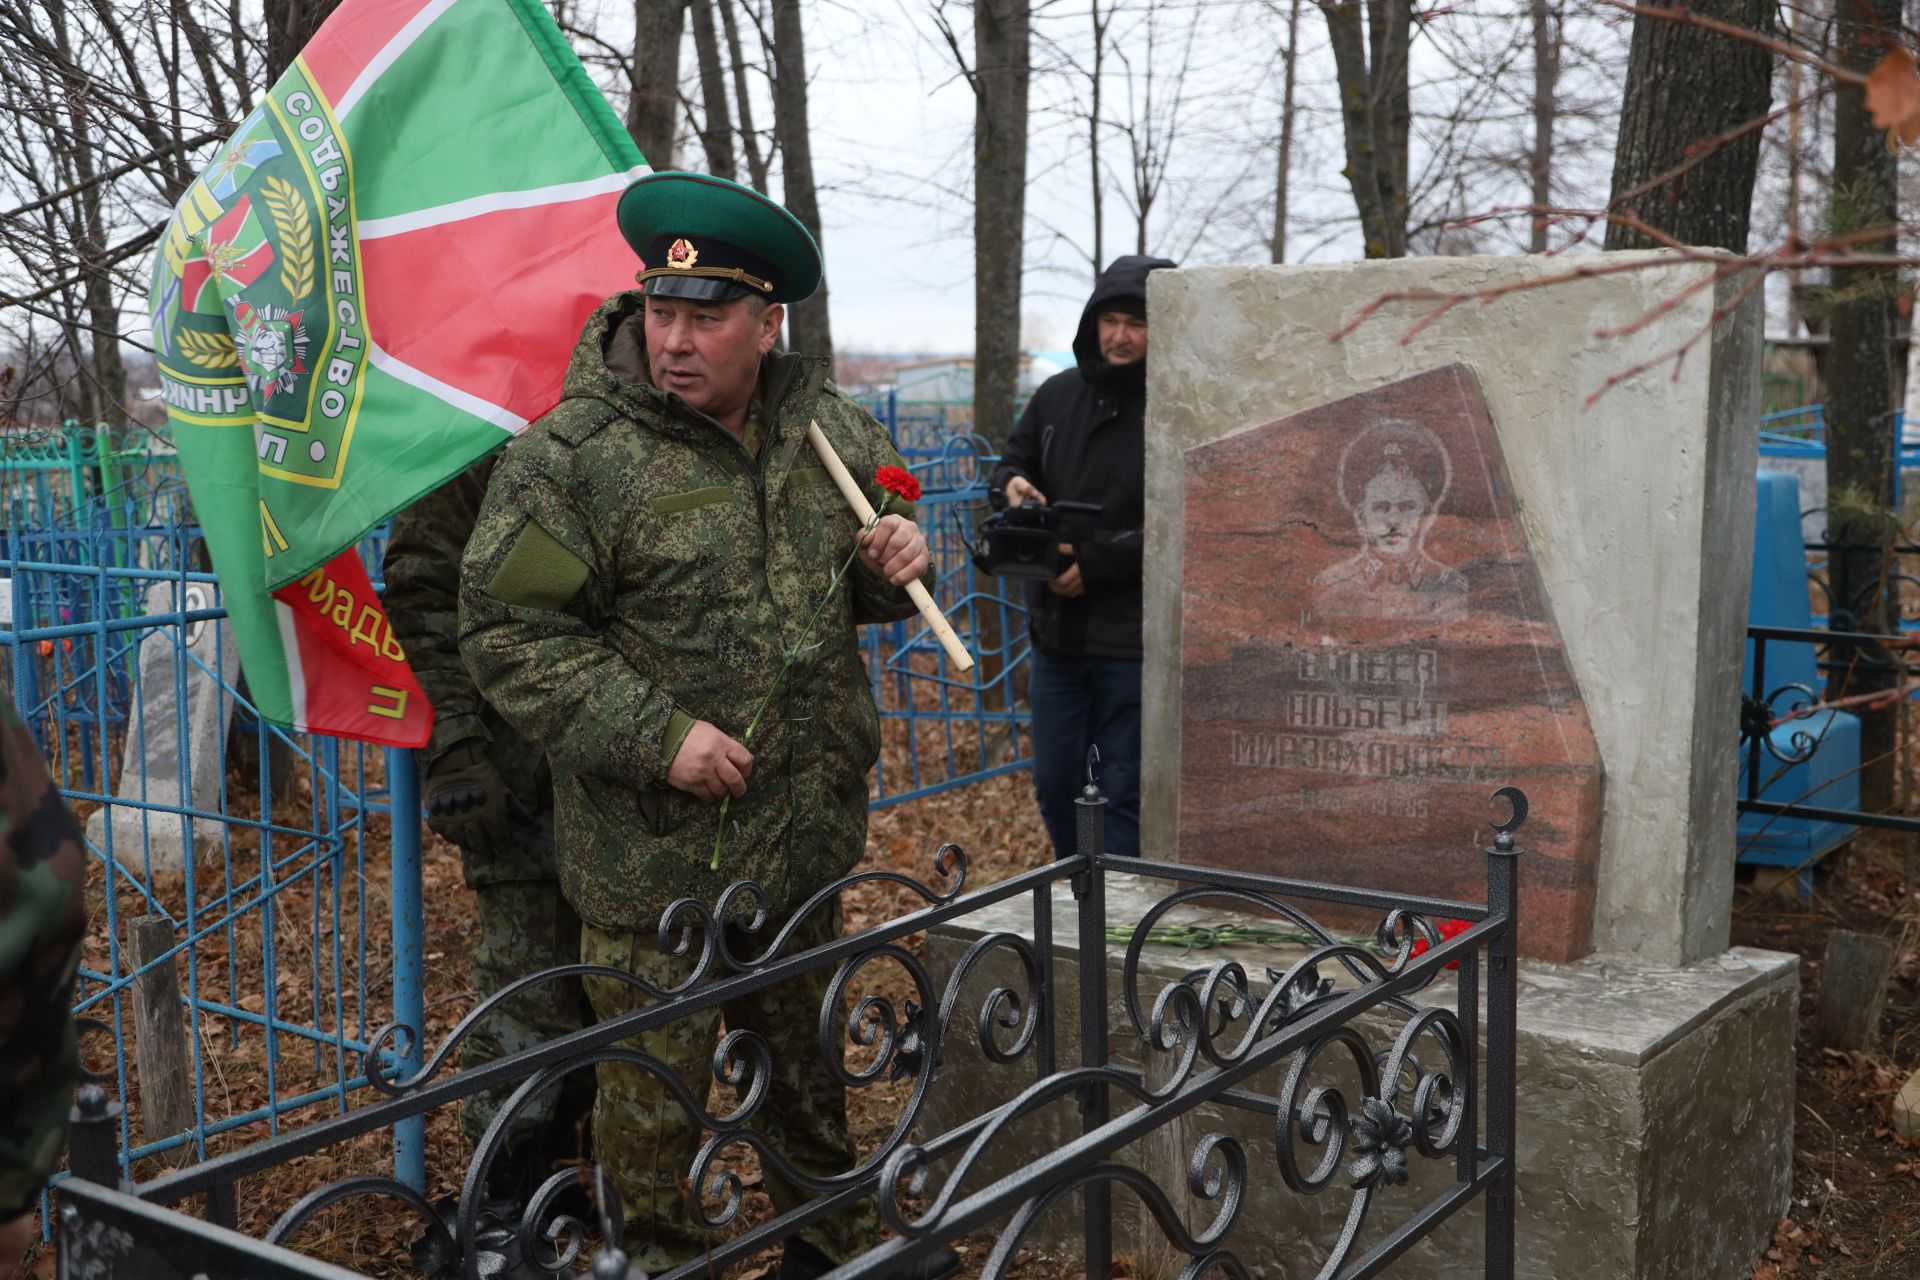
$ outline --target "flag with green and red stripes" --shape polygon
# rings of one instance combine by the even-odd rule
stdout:
[[[161,384],[174,438],[219,579],[252,696],[263,718],[292,727],[399,746],[425,742],[432,714],[391,632],[355,545],[390,515],[490,451],[557,402],[567,362],[584,321],[599,302],[631,281],[635,263],[615,224],[615,201],[645,162],[539,0],[346,0],[179,201],[155,258],[150,299]]]

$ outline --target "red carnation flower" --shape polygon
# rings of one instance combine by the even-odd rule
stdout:
[[[874,477],[876,483],[888,492],[909,503],[917,502],[921,495],[921,486],[917,478],[903,468],[892,466],[882,466],[876,470]]]
[[[1441,941],[1450,940],[1472,927],[1472,921],[1446,918],[1441,918],[1434,922]],[[1409,959],[1416,958],[1429,949],[1429,943],[1424,936],[1416,934]],[[1458,969],[1460,961],[1456,960],[1445,966],[1451,970]]]

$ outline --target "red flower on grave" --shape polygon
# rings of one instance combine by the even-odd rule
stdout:
[[[916,502],[921,497],[921,486],[917,478],[903,468],[892,466],[882,466],[875,471],[874,480],[884,490],[908,503]]]
[[[1434,922],[1441,941],[1450,940],[1472,927],[1472,921],[1447,918],[1441,918]],[[1409,959],[1417,958],[1430,948],[1426,937],[1416,934]],[[1460,961],[1456,960],[1445,966],[1451,970],[1458,969]]]

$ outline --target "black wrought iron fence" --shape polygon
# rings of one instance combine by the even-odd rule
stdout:
[[[1517,846],[1525,796],[1504,788],[1512,810],[1487,852],[1487,902],[1473,905],[1105,854],[1101,798],[1088,788],[1076,855],[969,892],[965,854],[943,846],[928,884],[889,871],[860,872],[824,889],[783,922],[766,919],[756,885],[736,882],[712,906],[684,899],[663,915],[659,945],[691,960],[691,975],[634,1012],[475,1069],[443,1074],[464,1036],[496,1004],[535,984],[598,971],[576,965],[529,977],[473,1010],[410,1076],[382,1074],[406,1028],[384,1028],[366,1054],[384,1100],[137,1184],[115,1188],[114,1099],[98,1086],[83,1086],[59,1213],[62,1277],[340,1277],[350,1273],[298,1254],[304,1229],[327,1207],[372,1196],[419,1215],[427,1246],[415,1252],[429,1274],[478,1280],[509,1250],[542,1271],[637,1277],[619,1248],[622,1209],[597,1165],[561,1169],[545,1180],[505,1234],[482,1221],[483,1194],[513,1117],[566,1076],[612,1060],[638,1064],[666,1083],[706,1135],[689,1175],[691,1215],[717,1240],[708,1256],[666,1273],[672,1279],[717,1274],[860,1200],[874,1199],[890,1236],[832,1273],[843,1280],[901,1276],[959,1237],[993,1235],[982,1275],[1005,1276],[1039,1219],[1056,1206],[1078,1207],[1088,1277],[1111,1275],[1115,1186],[1136,1195],[1178,1256],[1183,1280],[1251,1274],[1235,1250],[1237,1229],[1272,1235],[1276,1221],[1241,1222],[1255,1179],[1276,1179],[1297,1195],[1346,1197],[1336,1240],[1300,1244],[1304,1266],[1327,1278],[1375,1276],[1467,1204],[1484,1197],[1485,1275],[1513,1275]],[[758,1125],[770,1064],[768,1045],[750,1030],[729,1031],[712,1056],[713,1079],[734,1091],[731,1110],[708,1112],[663,1065],[626,1044],[636,1035],[815,970],[832,974],[819,1010],[819,1050],[848,1089],[906,1082],[891,1132],[837,1177],[801,1175]],[[471,1162],[450,1222],[405,1182],[358,1176],[313,1188],[256,1240],[233,1230],[242,1179],[284,1179],[287,1165],[482,1092],[513,1087]],[[1281,920],[1310,940],[1295,960],[1261,980],[1232,959],[1197,968],[1150,991],[1140,959],[1155,920],[1200,896]],[[1015,1096],[930,1137],[916,1133],[947,1056],[967,1038],[991,1067],[1033,1077]],[[890,881],[926,905],[881,924],[790,955],[797,926],[858,883]],[[1272,1149],[1212,1128],[1187,1151],[1185,1186],[1168,1188],[1127,1155],[1131,1145],[1187,1117],[1254,1116]],[[910,944],[916,936],[1023,896],[1033,902],[1032,936],[1003,931],[980,936],[938,984]],[[812,1194],[806,1203],[743,1230],[741,1156],[750,1151]],[[1167,892],[1136,922],[1124,954],[1109,949],[1108,877],[1124,874],[1162,883]],[[1012,1175],[984,1178],[987,1155],[1028,1142],[1031,1117],[1069,1101],[1078,1107],[1078,1134],[1052,1150],[1022,1151]],[[1071,890],[1078,961],[1056,973],[1052,889],[1063,881]],[[1115,961],[1135,1056],[1146,1068],[1127,1066],[1112,1053],[1108,986]],[[1077,1061],[1061,1064],[1063,984],[1077,985]],[[1378,917],[1364,944],[1318,922],[1327,909]],[[1415,1160],[1437,1168],[1445,1189],[1414,1204],[1406,1183]],[[1017,975],[978,996],[989,958]],[[206,1206],[205,1221],[172,1207],[197,1196]],[[1444,938],[1435,920],[1469,920],[1466,931]],[[590,1210],[564,1208],[572,1187],[584,1188]],[[875,981],[886,965],[910,994]],[[1399,1193],[1394,1220],[1368,1224]]]
[[[1860,774],[1875,762],[1863,753],[1856,711],[1881,707],[1909,696],[1915,665],[1909,658],[1920,634],[1886,635],[1824,628],[1748,627],[1748,681],[1742,697],[1740,736],[1743,753],[1738,811],[1768,817],[1776,827],[1784,823],[1825,823],[1851,830],[1861,826],[1920,833],[1920,816],[1863,809],[1858,800]]]

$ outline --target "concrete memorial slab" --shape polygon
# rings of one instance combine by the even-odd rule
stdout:
[[[220,801],[221,749],[234,712],[234,694],[223,689],[216,672],[231,682],[240,676],[237,648],[225,622],[200,620],[181,627],[163,626],[144,635],[138,648],[138,681],[115,788],[115,803],[88,816],[86,838],[104,854],[107,850],[107,816],[111,814],[114,859],[138,867],[148,858],[155,870],[181,870],[190,840],[198,855],[217,849],[221,824],[189,818],[173,810],[215,811]],[[203,611],[211,607],[211,589],[199,583],[188,584],[178,596],[174,585],[161,582],[149,590],[145,607],[149,614]]]
[[[1587,953],[1593,913],[1602,773],[1600,755],[1518,512],[1495,430],[1470,368],[1454,363],[1186,450],[1179,811],[1181,861],[1468,901],[1481,895],[1495,788],[1519,785],[1532,801],[1523,953],[1566,962]]]
[[[1156,273],[1149,284],[1155,334],[1148,369],[1143,688],[1142,852],[1181,861],[1184,585],[1185,451],[1219,437],[1455,363],[1472,368],[1498,436],[1512,495],[1606,768],[1592,936],[1593,950],[1675,965],[1715,955],[1728,946],[1733,879],[1739,685],[1757,453],[1762,310],[1715,261],[1671,252],[1579,256],[1444,258],[1288,267],[1211,267]],[[1434,299],[1469,299],[1434,319]],[[1505,289],[1498,301],[1480,306],[1475,293]],[[1665,361],[1685,343],[1691,352],[1677,367]],[[1643,365],[1649,372],[1620,382],[1617,375]],[[1367,322],[1331,342],[1369,308]],[[1538,804],[1528,830],[1548,817]]]

